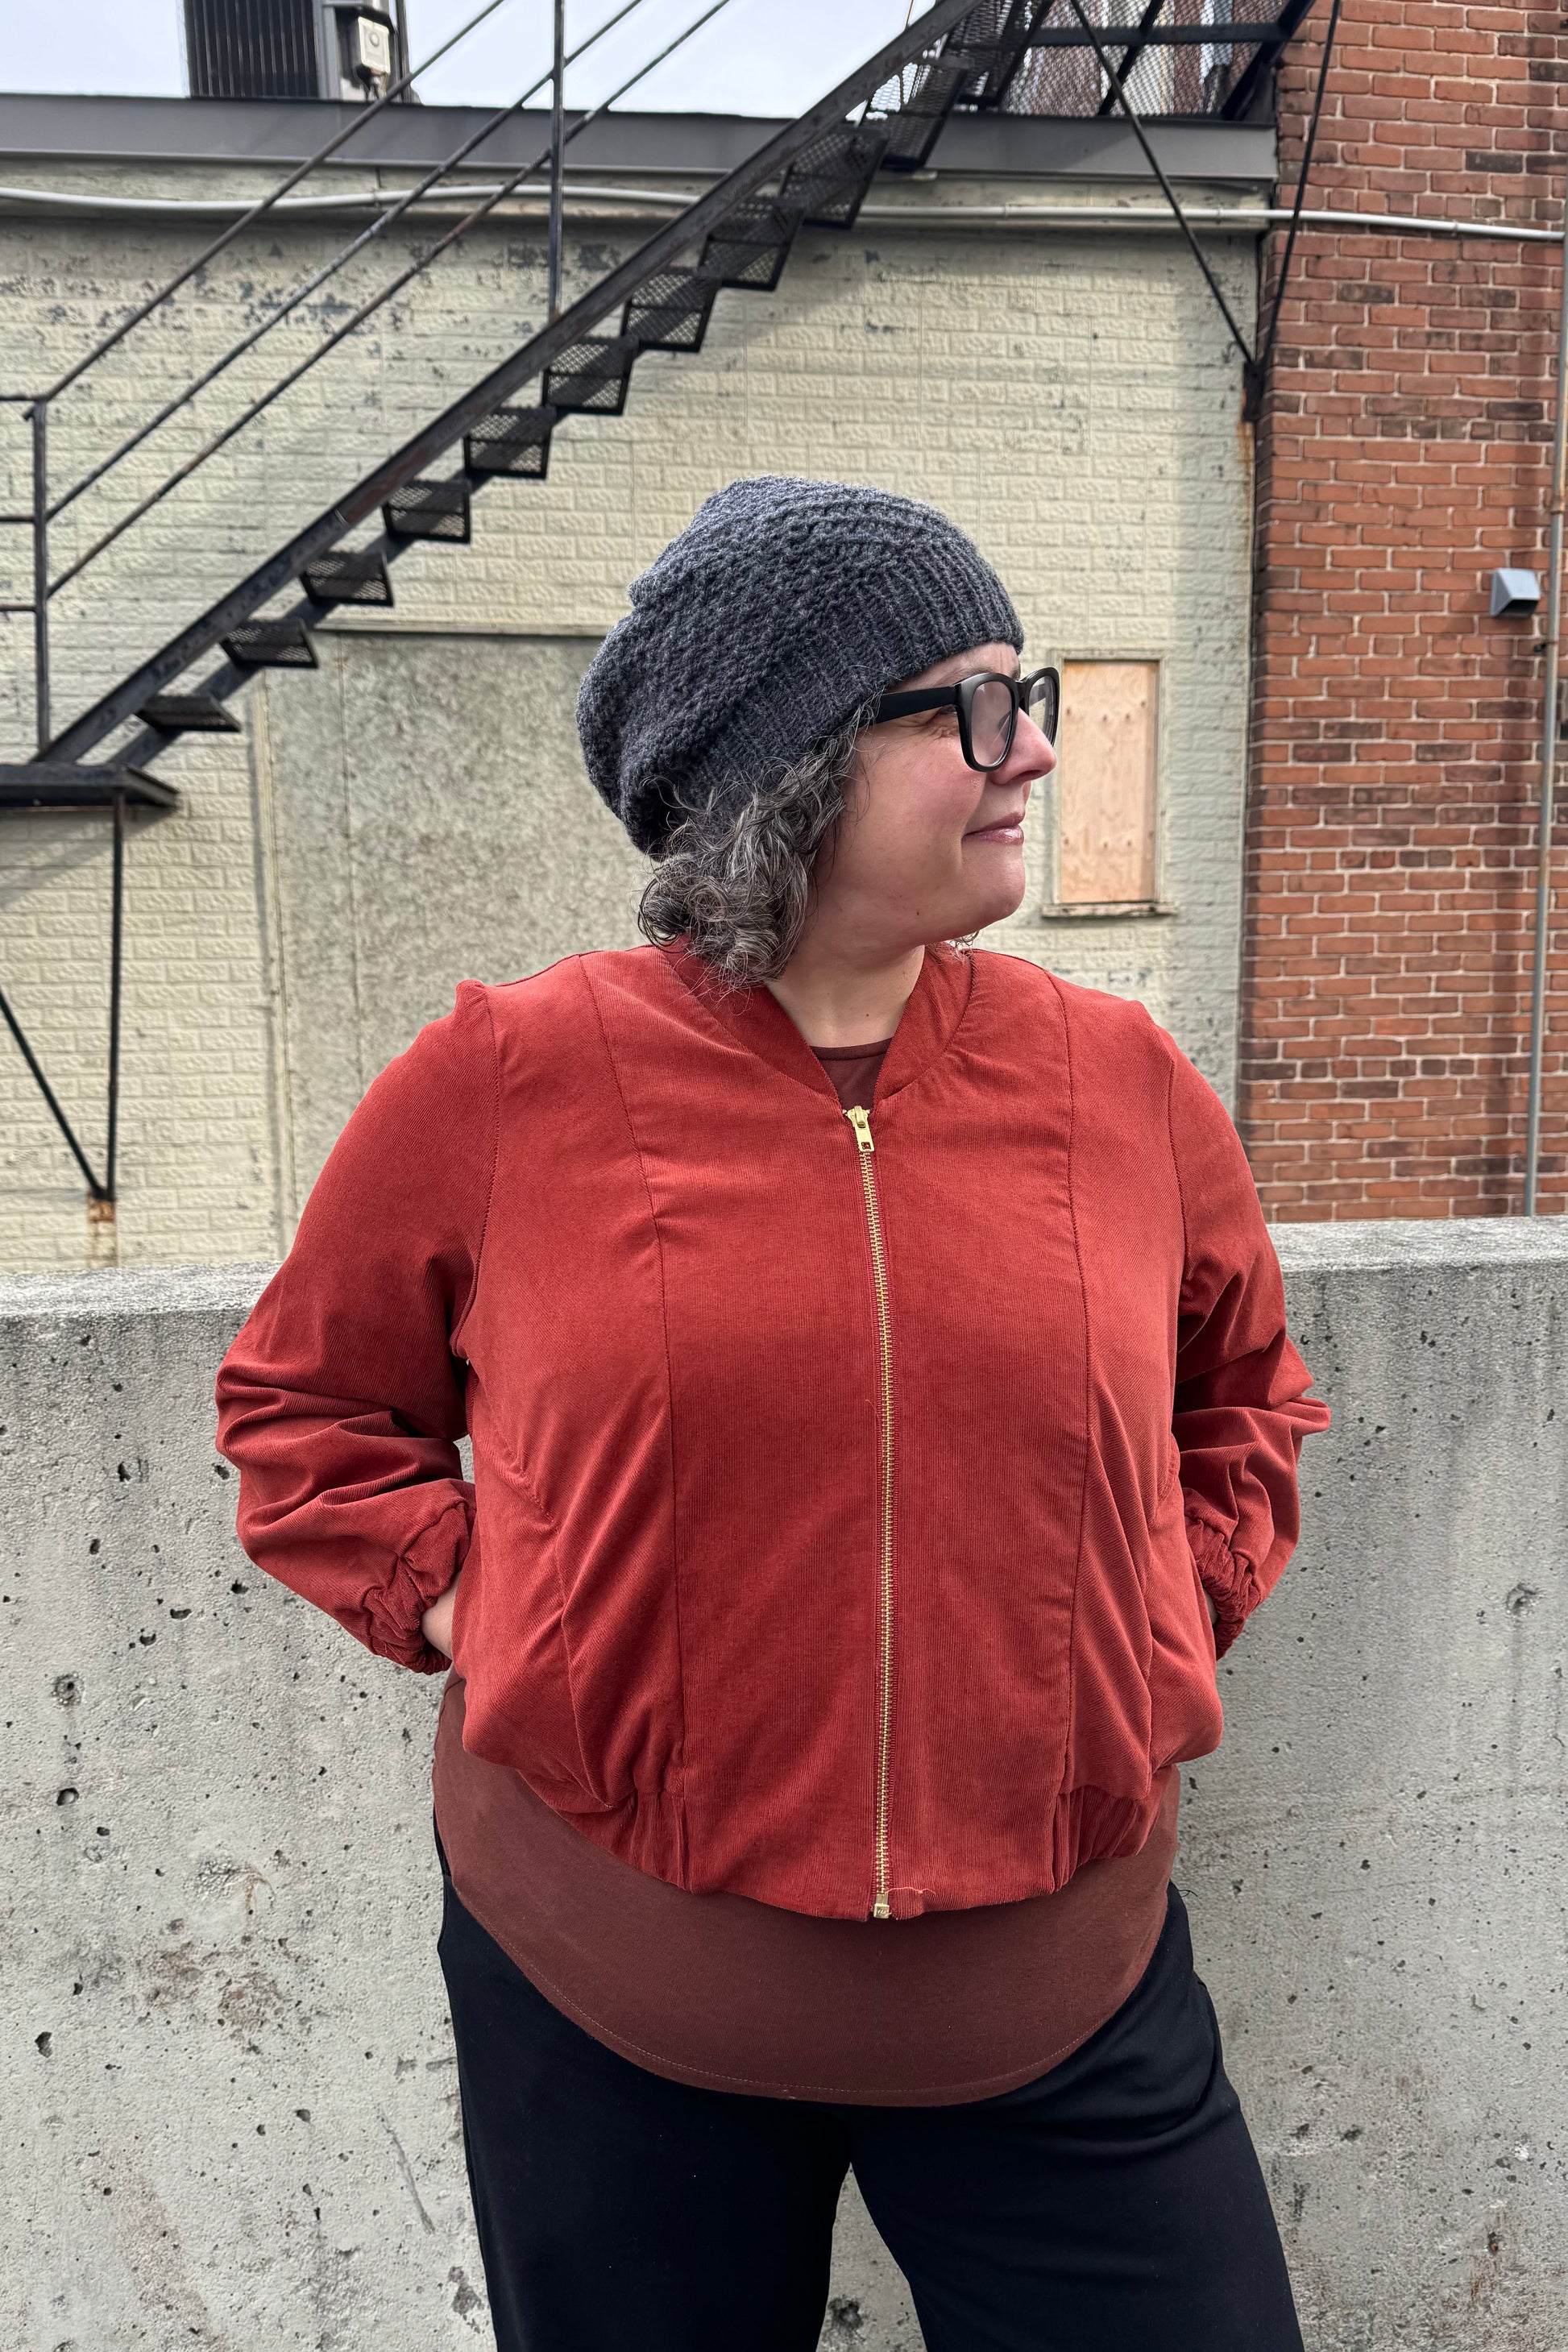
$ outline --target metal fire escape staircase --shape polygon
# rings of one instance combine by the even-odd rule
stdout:
[[[96,1202],[114,1201],[126,806],[177,807],[179,795],[150,769],[179,734],[237,730],[229,704],[261,669],[315,667],[310,630],[339,607],[392,604],[391,566],[410,546],[468,544],[475,497],[489,484],[544,479],[555,425],[565,416],[620,417],[640,355],[699,352],[720,293],[773,290],[803,228],[849,229],[876,175],[922,168],[953,109],[1005,107],[1022,78],[1069,49],[1093,52],[1095,104],[1017,110],[1104,111],[1119,104],[1139,128],[1126,89],[1140,58],[1229,44],[1229,90],[1209,113],[1239,113],[1311,0],[1264,0],[1237,22],[1229,0],[1148,0],[1125,20],[1112,0],[1097,0],[1093,20],[1078,0],[942,0],[679,215],[81,713],[54,732],[48,724],[48,600],[227,437],[224,433],[57,578],[49,577],[47,524],[66,499],[50,507],[45,458],[48,402],[164,297],[154,297],[45,395],[27,396],[35,440],[32,514],[0,519],[33,526],[34,581],[34,615],[40,741],[30,761],[0,767],[0,808],[108,808],[113,816],[108,1136],[103,1173],[93,1170],[6,998],[0,1010]],[[552,254],[558,272],[562,149],[593,115],[562,133],[559,39],[551,169]],[[530,176],[516,172],[386,290],[417,274]],[[211,248],[216,251],[353,133],[345,130]],[[329,338],[318,358],[385,297],[384,293]],[[482,131],[421,184],[427,187],[469,152]],[[298,368],[248,411],[244,422],[304,371]],[[88,478],[92,481],[153,428],[150,425]]]

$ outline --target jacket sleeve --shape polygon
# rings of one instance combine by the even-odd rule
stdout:
[[[1215,1604],[1216,1654],[1224,1652],[1279,1578],[1300,1531],[1297,1466],[1302,1438],[1329,1425],[1329,1407],[1308,1393],[1311,1378],[1288,1335],[1282,1279],[1241,1142],[1224,1108],[1199,1073],[1173,1045],[1169,1120],[1184,1223],[1184,1269],[1179,1305],[1173,1429],[1180,1453],[1187,1531],[1203,1584]]]
[[[257,1566],[328,1612],[374,1652],[422,1673],[443,1671],[450,1662],[424,1639],[420,1618],[463,1564],[472,1525],[472,1488],[461,1476],[458,1444],[465,1430],[465,1368],[453,1348],[476,1281],[496,1151],[497,1098],[494,1045],[484,989],[465,982],[452,1014],[430,1025],[373,1084],[343,1131],[308,1201],[292,1249],[231,1348],[218,1375],[219,1449],[239,1469],[238,1538]]]

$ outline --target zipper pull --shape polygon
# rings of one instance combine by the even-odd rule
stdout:
[[[874,1903],[870,1916],[873,1920],[887,1920],[891,1918],[890,1904],[887,1896],[879,1896]]]
[[[861,1153],[869,1154],[874,1151],[874,1144],[869,1125],[868,1114],[863,1108],[856,1107],[846,1110],[844,1114],[852,1126]]]

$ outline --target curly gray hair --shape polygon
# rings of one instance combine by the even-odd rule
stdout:
[[[738,989],[777,977],[795,952],[812,910],[814,868],[827,838],[848,805],[860,732],[870,712],[868,704],[790,765],[756,777],[737,814],[731,781],[697,798],[670,793],[679,815],[659,849],[638,908],[638,928],[654,945],[681,939],[723,982]]]

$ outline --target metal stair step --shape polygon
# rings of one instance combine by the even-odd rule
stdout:
[[[943,52],[943,63],[965,73],[965,83],[960,94],[961,102],[981,104],[1000,93],[988,86],[1000,67],[1011,67],[1017,56],[1018,43],[1015,40],[973,40],[961,47],[955,37],[952,46]],[[1111,40],[1122,27],[1110,24],[1098,28]],[[1135,25],[1125,28],[1136,32]]]
[[[699,267],[722,287],[769,292],[777,287],[802,216],[798,210],[776,199],[755,199],[741,205],[706,238]]]
[[[0,765],[0,809],[96,808],[111,806],[118,795],[130,803],[159,810],[178,809],[182,804],[178,790],[137,766],[46,761]]]
[[[622,314],[621,335],[635,340],[642,349],[676,352],[693,352],[701,348],[720,281],[700,269],[676,268],[655,275],[627,300]]]
[[[782,196],[792,206],[799,204],[807,225],[844,228],[851,225],[888,149],[887,132],[868,126],[835,126],[794,160],[785,179]]]
[[[547,476],[551,435],[558,412],[552,406],[542,404],[521,409],[500,408],[480,421],[466,436],[464,444],[465,467],[469,473],[542,480]]]
[[[300,574],[301,585],[315,603],[328,605],[356,604],[391,607],[395,601],[384,559],[377,550],[330,550],[305,566]]]
[[[387,534],[392,538],[430,540],[451,543],[468,543],[471,534],[471,500],[468,486],[457,478],[411,482],[393,492],[382,508]]]
[[[172,735],[180,732],[242,732],[240,719],[221,700],[210,695],[161,694],[152,698],[139,709],[135,715],[142,723]]]
[[[954,61],[945,51],[940,58],[929,59],[919,68],[912,88],[907,89],[895,115],[888,119],[889,146],[883,160],[884,168],[895,171],[922,169],[952,107],[975,71],[983,68],[986,60],[965,51]]]
[[[562,412],[616,416],[623,414],[631,371],[640,346],[635,338],[625,334],[611,338],[589,338],[566,349],[545,373],[542,387],[543,402]]]
[[[258,620],[241,623],[221,639],[222,648],[236,667],[253,667],[315,668],[318,664],[314,648],[302,622]]]

